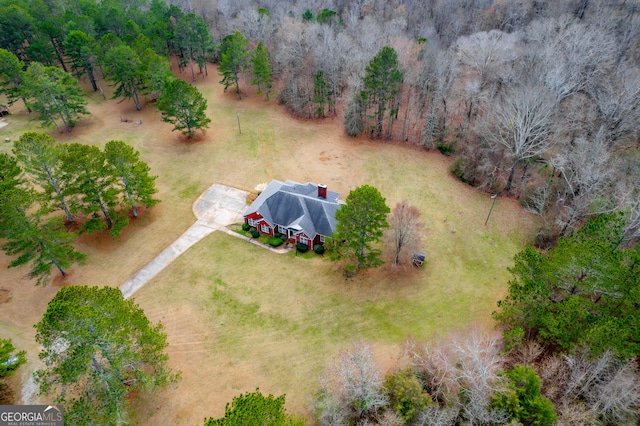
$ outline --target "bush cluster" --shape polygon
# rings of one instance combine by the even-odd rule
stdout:
[[[277,237],[273,237],[268,240],[268,244],[274,247],[277,247],[283,244],[284,240],[281,238]]]
[[[251,228],[251,226],[247,223],[243,223],[242,226],[242,230],[246,232],[248,232]]]
[[[253,239],[254,238],[258,238],[260,235],[259,231],[256,230],[258,229],[252,228],[251,227],[250,233]]]
[[[300,243],[296,243],[296,250],[299,252],[303,253],[307,252],[309,248],[307,244]]]

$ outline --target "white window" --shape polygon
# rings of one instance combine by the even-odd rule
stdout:
[[[270,227],[264,224],[262,224],[260,228],[261,232],[266,233],[270,233]]]
[[[255,227],[256,222],[254,222],[256,221],[252,219],[248,219],[248,222],[249,226]]]
[[[322,235],[319,236],[319,241],[323,243],[325,243],[325,239],[326,237]]]
[[[308,238],[304,235],[300,235],[299,240],[300,243],[304,244],[308,244]]]
[[[278,225],[278,232],[284,235],[288,234],[287,233],[287,231],[285,227],[280,225]]]

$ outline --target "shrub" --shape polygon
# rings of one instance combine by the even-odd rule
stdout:
[[[242,226],[242,230],[246,232],[250,230],[251,228],[251,226],[247,223],[243,223]]]
[[[319,244],[315,245],[314,245],[313,249],[315,253],[319,254],[323,254],[325,250],[325,248],[323,245]]]
[[[283,235],[281,233],[277,232],[275,232],[274,235],[275,238],[279,238],[284,240]]]
[[[404,419],[407,423],[411,423],[415,416],[426,407],[432,404],[431,396],[424,390],[416,377],[412,374],[411,370],[404,370],[386,377],[383,387],[388,398],[390,405],[394,412]]]
[[[268,240],[268,244],[274,247],[277,247],[283,244],[283,239],[278,237],[273,237]]]
[[[256,230],[258,229],[252,228],[250,231],[251,236],[254,238],[258,238],[260,235],[260,233]]]
[[[473,184],[467,177],[468,161],[466,158],[459,156],[454,159],[450,166],[450,171],[462,181],[469,184]]]
[[[515,366],[514,368],[505,372],[504,377],[506,380],[506,389],[496,394],[492,401],[492,405],[507,412],[513,418],[518,420],[525,425],[538,425],[542,426],[554,424],[557,417],[554,411],[554,404],[540,393],[541,384],[540,379],[532,368],[524,366]]]
[[[448,156],[452,155],[455,151],[455,141],[450,143],[446,143],[440,140],[436,140],[435,143],[437,149],[444,155]]]
[[[309,248],[307,244],[300,243],[296,243],[296,250],[299,252],[303,253],[307,252]]]

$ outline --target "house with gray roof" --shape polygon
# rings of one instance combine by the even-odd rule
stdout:
[[[257,229],[260,233],[273,236],[277,233],[282,234],[284,239],[291,243],[300,243],[305,244],[312,248],[317,244],[322,244],[336,229],[335,213],[344,203],[338,199],[339,194],[327,189],[326,185],[312,183],[308,182],[303,184],[288,180],[284,182],[274,179],[243,214],[245,223]]]

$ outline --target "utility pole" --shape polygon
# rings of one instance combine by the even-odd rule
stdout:
[[[489,219],[496,201],[496,200],[498,196],[498,192],[491,197],[493,201],[491,205],[491,207],[488,214],[484,224],[487,225]]]

